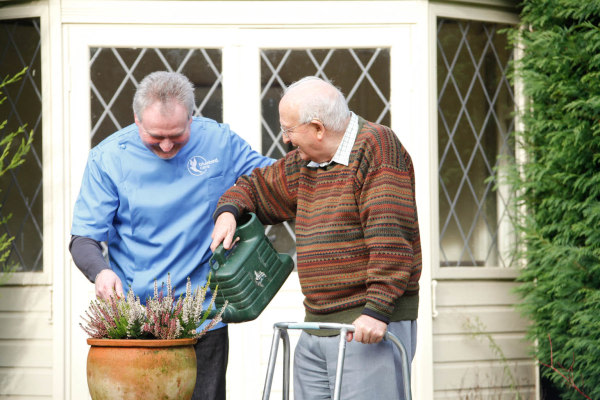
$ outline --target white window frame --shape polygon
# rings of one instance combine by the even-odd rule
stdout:
[[[58,161],[56,157],[62,158],[62,149],[52,145],[50,138],[52,130],[51,105],[51,97],[50,52],[49,11],[47,5],[41,4],[34,5],[23,5],[3,8],[0,17],[3,21],[8,20],[34,18],[40,18],[40,34],[41,46],[40,50],[42,78],[41,82],[42,110],[41,136],[34,137],[34,141],[42,141],[43,216],[42,225],[43,239],[42,250],[43,256],[42,271],[30,272],[13,272],[5,284],[23,286],[30,285],[48,285],[52,283],[53,265],[62,265],[55,263],[62,253],[59,248],[63,245],[61,224],[62,204],[56,200],[62,198],[62,186],[52,173]]]
[[[461,19],[466,20],[505,24],[518,24],[519,20],[518,15],[510,12],[483,9],[466,6],[431,3],[430,8],[428,27],[429,31],[429,56],[433,67],[430,70],[430,86],[429,103],[432,148],[431,157],[431,167],[435,174],[430,181],[431,185],[432,223],[434,228],[431,245],[434,250],[432,254],[432,274],[434,279],[502,279],[513,280],[519,275],[518,267],[503,268],[494,266],[472,267],[440,267],[439,208],[438,141],[438,110],[437,99],[438,95],[437,80],[437,18]],[[515,88],[515,108],[519,100],[519,93]],[[514,126],[518,126],[519,121],[516,121]],[[506,229],[499,225],[498,229]]]

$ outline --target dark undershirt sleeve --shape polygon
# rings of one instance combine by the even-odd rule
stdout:
[[[102,270],[110,268],[105,259],[102,252],[102,247],[100,242],[86,237],[73,235],[71,239],[69,247],[74,263],[82,272],[90,282],[94,283],[96,277]]]

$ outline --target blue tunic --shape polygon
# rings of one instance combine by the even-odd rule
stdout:
[[[214,226],[212,216],[219,198],[241,175],[248,174],[255,168],[270,165],[274,160],[260,155],[226,125],[204,118],[195,117],[192,122],[189,142],[172,159],[164,160],[152,153],[141,141],[137,126],[133,124],[111,135],[90,151],[78,199],[75,204],[71,234],[108,242],[110,266],[122,281],[125,293],[132,288],[142,301],[153,294],[155,280],[160,284],[167,281],[167,274],[170,273],[175,296],[184,293],[187,277],[191,278],[193,289],[206,283],[209,270],[211,235]]]

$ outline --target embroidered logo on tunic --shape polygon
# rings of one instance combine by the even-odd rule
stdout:
[[[193,156],[188,160],[187,165],[188,170],[190,174],[197,176],[203,175],[211,166],[211,165],[219,162],[218,158],[208,161],[202,156]]]

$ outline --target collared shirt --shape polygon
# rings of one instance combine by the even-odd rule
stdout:
[[[348,166],[352,148],[356,139],[358,131],[358,118],[355,113],[351,112],[351,118],[348,125],[341,142],[337,149],[337,150],[330,162],[319,163],[311,161],[306,165],[311,168],[325,167],[333,162],[347,166]]]

